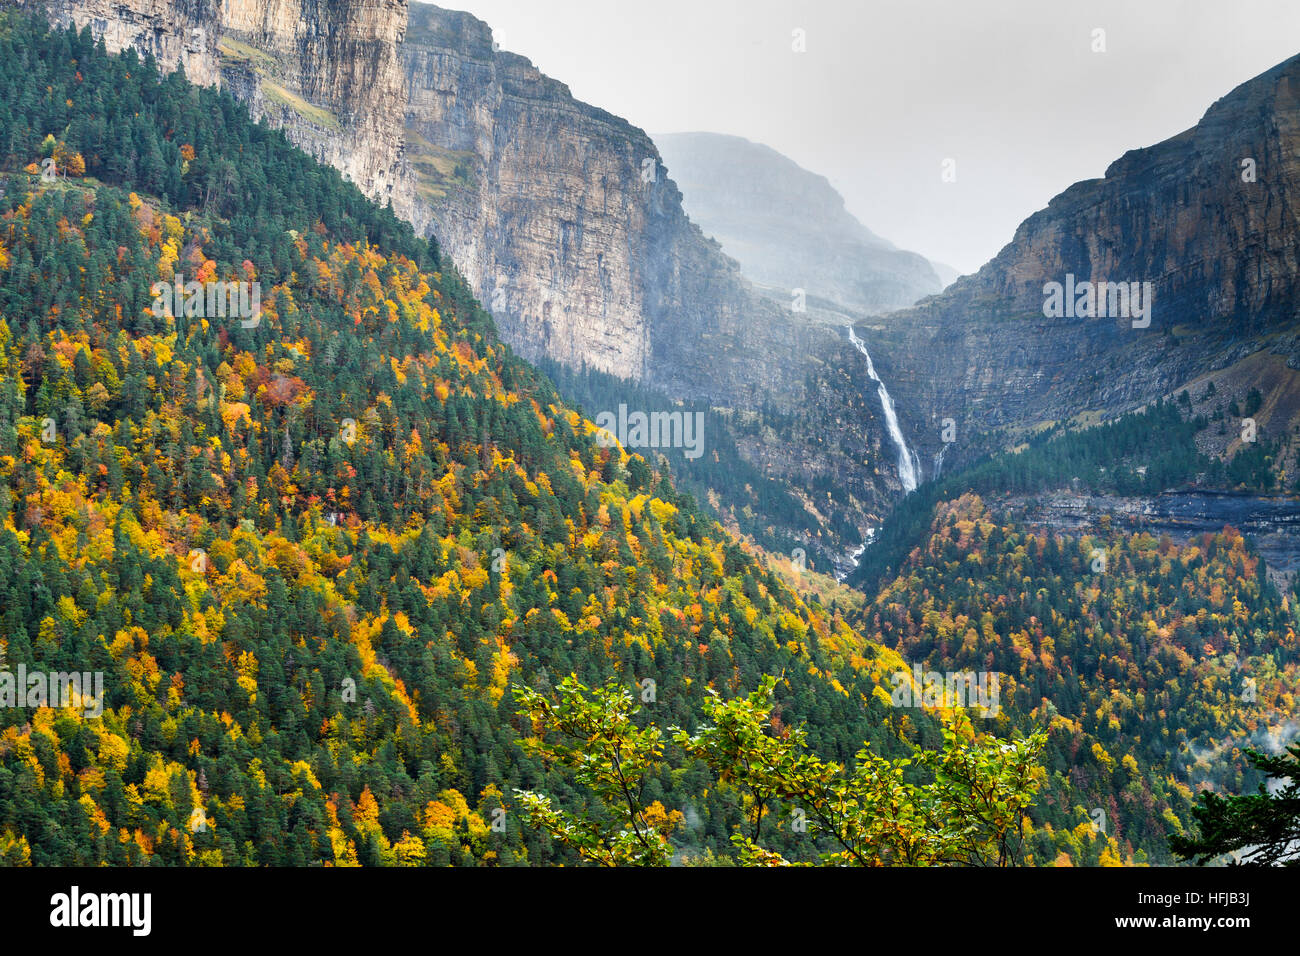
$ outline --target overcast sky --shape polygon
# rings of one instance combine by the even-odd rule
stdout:
[[[491,24],[502,47],[529,57],[542,71],[568,84],[576,96],[626,118],[649,132],[712,131],[739,135],[769,145],[831,181],[845,197],[850,211],[878,235],[964,271],[973,271],[1009,241],[1018,223],[1074,181],[1097,177],[1126,150],[1156,143],[1193,125],[1215,99],[1300,50],[1299,0],[687,0],[446,0],[440,5],[468,10]],[[806,53],[792,51],[795,29],[806,31]],[[955,160],[956,182],[943,182],[944,160]],[[1104,30],[1105,52],[1093,52],[1096,29]]]

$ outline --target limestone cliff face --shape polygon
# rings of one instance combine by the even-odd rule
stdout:
[[[397,50],[406,28],[406,0],[220,0],[222,80],[259,115],[265,115],[301,147],[336,168],[374,199],[400,201],[411,185],[402,176],[403,141],[401,117],[405,96]]]
[[[204,85],[222,85],[250,105],[250,111],[281,127],[299,147],[338,169],[374,199],[399,201],[412,185],[403,176],[403,80],[397,54],[406,24],[406,0],[0,0],[4,5],[42,7],[56,24],[90,28],[114,52],[131,47],[154,56],[164,71],[183,67],[189,80]]]
[[[386,201],[449,254],[496,321],[504,339],[522,354],[597,368],[654,387],[671,399],[702,399],[743,416],[765,405],[788,417],[784,435],[739,440],[748,457],[801,490],[815,484],[861,528],[875,520],[899,485],[864,364],[845,339],[841,322],[821,323],[815,309],[803,314],[759,296],[732,260],[687,217],[677,188],[648,135],[616,116],[574,99],[565,85],[542,74],[526,58],[496,49],[489,26],[467,14],[399,0],[101,0],[44,0],[52,19],[89,27],[114,50],[130,46],[154,54],[164,70],[183,66],[194,81],[221,84],[318,158],[340,169],[374,199]]]
[[[878,362],[929,450],[937,450],[940,420],[951,416],[970,433],[983,429],[1017,430],[1038,422],[1065,419],[1084,411],[1122,412],[1201,380],[1227,377],[1253,354],[1256,366],[1274,368],[1266,407],[1279,410],[1272,427],[1285,428],[1293,416],[1300,358],[1297,305],[1300,296],[1300,60],[1297,56],[1233,91],[1209,108],[1198,126],[1153,147],[1129,152],[1111,165],[1103,179],[1076,184],[1022,224],[1011,243],[975,275],[962,278],[941,295],[883,319],[874,339],[883,355]],[[1149,328],[1138,328],[1126,317],[1045,318],[1045,283],[1064,282],[1068,273],[1080,281],[1152,282],[1154,295]]]
[[[565,85],[540,73],[526,58],[495,49],[489,26],[469,15],[416,3],[401,52],[409,95],[407,115],[408,154],[422,187],[407,216],[440,239],[496,319],[504,337],[530,358],[545,355],[573,365],[585,364],[688,396],[746,403],[760,384],[782,398],[793,398],[785,370],[760,371],[752,362],[777,347],[792,347],[803,323],[757,298],[733,263],[693,225],[650,137],[626,121],[574,99]]]
[[[4,0],[4,5],[46,9],[51,20],[61,26],[90,27],[95,37],[102,37],[110,53],[132,48],[143,54],[151,54],[164,70],[171,71],[182,65],[191,81],[205,85],[217,84],[219,73],[216,47],[220,20],[217,0],[71,0]]]
[[[400,210],[423,230],[437,236],[496,320],[504,337],[531,359],[544,354],[577,366],[582,362],[625,377],[642,379],[649,363],[651,319],[645,312],[637,259],[652,219],[662,211],[663,182],[641,183],[641,161],[658,161],[651,143],[628,124],[573,99],[565,86],[541,74],[523,57],[495,50],[488,25],[468,15],[419,4],[412,6],[410,24],[401,55],[409,95],[406,116],[410,160],[422,183],[414,204]]]

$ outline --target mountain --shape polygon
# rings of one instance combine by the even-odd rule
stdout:
[[[1043,815],[1030,844],[1037,860],[1046,863],[1065,853],[1067,858],[1114,866],[1124,862],[1169,863],[1168,836],[1187,827],[1197,791],[1251,792],[1263,781],[1243,767],[1241,749],[1254,746],[1273,751],[1296,735],[1295,694],[1300,682],[1298,591],[1278,592],[1264,576],[1261,556],[1236,530],[1220,526],[1180,544],[1142,529],[1108,525],[1095,532],[1053,532],[997,516],[979,496],[963,494],[936,506],[918,545],[904,558],[898,574],[877,591],[855,621],[863,633],[934,672],[991,672],[999,675],[1001,700],[1029,724],[1051,728],[1044,767],[1053,783],[1044,790]],[[1120,846],[1118,857],[1087,847],[1088,834],[1097,827]]]
[[[769,708],[749,742],[779,748],[793,740],[866,780],[877,763],[921,751],[921,776],[941,739],[971,737],[908,682],[909,665],[1004,693],[977,726],[998,738],[968,768],[997,767],[1019,732],[1045,731],[1040,800],[1025,812],[1024,859],[1034,864],[1167,862],[1167,835],[1185,830],[1197,787],[1251,789],[1239,748],[1293,734],[1300,593],[1277,586],[1249,540],[1202,527],[1181,543],[1099,519],[1104,533],[1045,531],[1006,514],[1007,495],[1027,499],[1076,482],[1105,495],[1149,494],[1190,478],[1266,489],[1276,480],[1278,437],[1225,458],[1201,442],[1212,429],[1199,390],[1084,430],[1048,426],[1007,452],[954,466],[898,503],[863,559],[882,581],[846,608],[797,594],[798,566],[782,574],[713,519],[654,454],[618,445],[501,339],[446,250],[261,122],[227,92],[193,85],[128,48],[113,56],[90,29],[50,32],[38,18],[6,12],[0,22],[0,444],[0,861],[16,864],[496,865],[579,862],[571,845],[520,823],[518,791],[541,792],[531,809],[610,817],[561,766],[537,756],[546,733],[511,691],[529,687],[534,705],[574,684],[638,690],[647,715],[636,734],[695,730],[718,700]],[[761,407],[733,433],[774,462],[863,429],[895,433],[912,413],[877,381],[868,341],[886,377],[908,357],[875,348],[900,332],[896,315],[843,334],[811,317],[786,319],[839,362],[803,366],[809,409]],[[707,746],[684,762],[676,739],[671,760],[648,762],[644,815],[681,860],[752,862],[731,837],[756,804],[744,770],[716,773]],[[801,862],[821,859],[832,837],[785,826],[805,804],[773,803],[763,845]],[[62,708],[17,704],[11,667],[67,690],[73,672],[103,679],[94,696],[73,692]],[[578,385],[605,402],[621,388],[650,389],[603,373]],[[836,488],[811,476],[802,487],[810,508],[834,509]],[[893,831],[901,821],[854,799],[846,812]],[[239,286],[239,312],[211,311],[212,292]],[[1237,411],[1263,416],[1276,393],[1257,389]],[[861,456],[861,468],[909,451],[905,442]],[[726,409],[681,404],[680,414],[725,417]],[[1273,334],[1265,295],[1258,336]]]
[[[50,31],[42,19],[0,13],[0,138],[11,149],[0,165],[0,861],[6,865],[219,866],[574,864],[583,856],[528,821],[528,807],[602,821],[610,815],[537,749],[552,735],[535,725],[536,703],[573,684],[638,690],[653,733],[700,730],[711,705],[763,702],[762,740],[808,747],[796,766],[859,788],[872,781],[896,808],[917,754],[938,754],[979,775],[967,788],[999,811],[1005,755],[1030,752],[1003,737],[1027,719],[993,704],[978,731],[919,699],[893,700],[910,672],[901,656],[850,627],[842,611],[803,597],[677,489],[666,469],[610,442],[504,343],[441,249],[221,92],[157,72],[132,49],[110,56],[90,32]],[[645,819],[678,861],[728,864],[753,859],[732,839],[756,808],[743,782],[680,750],[637,773]],[[1125,849],[1105,834],[1060,831],[1074,816],[1071,780],[1051,780],[1051,806],[1018,812],[1004,825],[1031,848],[1028,862],[1110,860]],[[966,785],[937,779],[902,832],[894,815],[849,807],[855,832],[890,834],[901,855],[929,838]],[[764,851],[811,863],[843,849],[830,833],[805,830],[803,804],[765,797]],[[955,840],[969,847],[971,814],[957,814],[934,858]],[[856,862],[899,862],[856,840]],[[240,294],[215,310],[213,296],[234,285]],[[522,789],[552,795],[524,805]]]
[[[746,278],[788,303],[793,289],[804,289],[810,298],[829,301],[853,313],[868,315],[904,308],[944,287],[935,267],[918,254],[904,251],[869,231],[846,210],[843,199],[824,177],[811,173],[769,147],[735,136],[697,132],[658,135],[654,138],[672,177],[682,191],[687,214],[705,233],[720,242],[724,252],[738,261]]]
[[[335,166],[442,246],[522,355],[614,375],[656,407],[700,402],[714,413],[720,453],[702,480],[715,510],[777,550],[813,547],[819,567],[852,551],[911,484],[906,462],[923,478],[1015,444],[1042,428],[1102,420],[1187,390],[1192,412],[1222,426],[1196,435],[1197,449],[1223,456],[1241,448],[1229,417],[1251,417],[1265,440],[1280,443],[1300,421],[1299,338],[1294,327],[1296,62],[1291,60],[1223,97],[1196,127],[1164,143],[1124,155],[1098,180],[1076,184],[1024,223],[994,261],[908,309],[859,322],[851,338],[842,327],[848,307],[807,284],[805,309],[759,294],[736,264],[687,217],[677,186],[647,134],[572,95],[521,57],[497,49],[487,25],[467,14],[403,3],[298,2],[294,4],[47,0],[39,5],[57,22],[89,27],[111,50],[129,46],[232,92],[313,155]],[[1107,281],[1152,289],[1151,324],[1135,328],[1130,317],[1044,315],[1046,286]],[[767,156],[775,182],[798,182],[829,231],[854,247],[879,245],[839,214],[837,199]],[[780,487],[769,494],[721,463],[733,448],[751,472]],[[1285,486],[1296,472],[1295,443],[1284,445],[1272,465]],[[851,298],[853,290],[826,279],[835,296]]]
[[[361,4],[336,0],[274,4],[252,0],[216,5],[138,0],[39,0],[53,22],[89,28],[112,51],[129,47],[156,57],[158,65],[225,88],[313,156],[339,169],[372,199],[388,203],[422,235],[435,237],[477,297],[491,310],[505,340],[526,357],[612,375],[652,411],[692,401],[714,409],[710,471],[700,486],[716,513],[777,552],[803,548],[818,568],[841,567],[905,486],[875,381],[837,313],[823,311],[814,289],[803,311],[758,294],[732,260],[692,222],[650,136],[618,117],[574,99],[563,84],[540,73],[525,57],[497,49],[488,25],[468,14],[400,0]],[[745,473],[724,464],[734,448]],[[568,397],[588,401],[591,389]]]
[[[1075,184],[1026,221],[993,261],[916,306],[874,319],[867,336],[878,366],[913,423],[923,460],[935,460],[934,478],[892,510],[850,580],[873,597],[854,620],[866,635],[939,671],[980,666],[1001,674],[1020,711],[1052,726],[1048,773],[1069,779],[1095,820],[1138,857],[1159,861],[1162,836],[1185,827],[1195,790],[1249,792],[1261,781],[1244,776],[1238,754],[1247,746],[1274,752],[1294,737],[1300,620],[1297,435],[1300,424],[1300,273],[1296,268],[1300,61],[1298,56],[1244,84],[1211,106],[1196,127],[1153,147],[1124,154],[1097,180]]]
[[[621,397],[605,386],[571,393],[586,402],[598,392],[614,400],[590,412],[616,408],[624,396],[651,405],[698,401],[718,411],[715,454],[733,446],[754,477],[717,466],[700,487],[720,510],[775,550],[813,549],[821,569],[850,552],[902,488],[895,452],[866,365],[846,339],[841,320],[818,313],[815,303],[795,312],[788,295],[773,301],[754,290],[739,266],[687,216],[678,187],[649,135],[614,115],[574,99],[565,85],[540,73],[526,58],[496,48],[489,25],[468,14],[415,3],[400,52],[406,72],[408,156],[420,182],[416,204],[397,208],[422,231],[436,236],[493,314],[505,339],[527,357],[612,375],[629,383]],[[782,487],[755,493],[758,483],[775,481]]]
[[[570,673],[592,683],[656,689],[658,718],[690,727],[713,689],[728,697],[753,691],[772,674],[783,719],[810,725],[809,744],[828,759],[849,760],[865,740],[884,755],[903,755],[907,734],[938,735],[937,717],[918,708],[905,735],[884,688],[903,660],[862,640],[837,612],[803,599],[677,490],[659,466],[610,442],[501,340],[442,250],[220,92],[157,72],[132,49],[110,56],[90,32],[50,31],[42,19],[0,12],[0,141],[8,145],[0,175],[0,860],[9,865],[498,865],[577,862],[577,856],[519,818],[514,789],[540,786],[569,808],[582,804],[565,778],[521,746],[535,732],[509,692],[513,685],[548,693]],[[647,797],[681,825],[673,840],[680,857],[731,859],[730,832],[745,818],[741,793],[697,766],[682,776],[662,767],[645,780]],[[785,829],[764,841],[797,859],[814,859],[818,845]],[[212,304],[227,284],[240,287],[238,303]]]
[[[420,177],[420,202],[409,216],[419,227],[438,236],[483,302],[490,304],[505,337],[530,358],[549,357],[575,367],[583,365],[692,397],[706,397],[723,405],[743,396],[753,381],[767,379],[776,393],[788,390],[778,377],[743,372],[761,325],[789,329],[790,323],[756,301],[733,264],[717,253],[682,212],[680,198],[648,136],[616,116],[575,100],[563,84],[543,75],[524,57],[496,49],[489,26],[470,15],[413,3],[401,54],[409,95],[406,122],[410,159]]]
[[[1103,178],[1075,184],[1021,224],[1011,242],[983,268],[915,307],[877,319],[879,362],[902,406],[928,425],[916,432],[922,451],[936,454],[942,446],[941,421],[950,417],[958,429],[955,457],[987,447],[1005,447],[1045,424],[1110,417],[1188,389],[1193,413],[1222,418],[1233,403],[1244,407],[1253,388],[1261,393],[1253,414],[1260,439],[1281,440],[1300,425],[1300,275],[1296,254],[1300,246],[1300,57],[1295,57],[1237,88],[1210,107],[1196,126],[1155,146],[1128,152],[1108,168]],[[1071,282],[1149,283],[1152,307],[1148,320],[1130,315],[1051,316],[1046,285]],[[1240,420],[1201,448],[1221,453],[1239,448]],[[1294,476],[1294,452],[1286,453],[1287,471]]]

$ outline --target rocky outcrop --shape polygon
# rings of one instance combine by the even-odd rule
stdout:
[[[1016,434],[1039,423],[1067,419],[1084,412],[1116,414],[1229,370],[1262,349],[1292,355],[1300,297],[1300,208],[1300,60],[1298,56],[1245,84],[1211,106],[1197,126],[1156,146],[1129,152],[1110,166],[1104,178],[1074,185],[1021,225],[1011,243],[976,274],[960,279],[943,294],[881,320],[872,342],[879,345],[881,368],[924,447],[938,450],[942,418],[955,419],[964,437],[987,429]],[[1078,282],[1150,282],[1154,295],[1149,327],[1122,315],[1048,318],[1044,313],[1046,283],[1065,282],[1069,274]],[[1261,425],[1280,431],[1293,423],[1281,417]],[[1278,376],[1278,388],[1292,387],[1289,378]]]
[[[757,297],[737,266],[685,216],[680,195],[648,135],[616,116],[574,99],[565,85],[540,73],[526,58],[497,49],[488,25],[468,14],[397,0],[48,0],[44,7],[54,21],[88,27],[114,50],[129,46],[154,55],[163,69],[185,68],[192,80],[222,84],[320,160],[337,167],[373,198],[389,202],[421,231],[438,239],[495,317],[503,337],[523,354],[593,367],[657,387],[673,397],[752,409],[764,400],[783,408],[807,407],[805,355],[836,346],[837,340],[803,316]]]
[[[437,236],[496,320],[504,338],[531,359],[546,355],[573,365],[587,364],[624,377],[643,379],[650,363],[652,318],[646,313],[638,260],[653,218],[663,214],[666,182],[641,182],[642,161],[649,161],[651,174],[661,172],[652,144],[627,123],[573,99],[565,86],[541,74],[526,58],[496,50],[488,25],[469,15],[416,4],[401,55],[409,95],[406,116],[410,160],[421,181],[416,203],[399,209],[423,231]]]
[[[54,23],[90,29],[113,53],[130,47],[152,56],[166,72],[182,67],[190,81],[205,85],[222,85],[249,104],[250,110],[281,128],[301,148],[338,169],[377,201],[398,201],[414,187],[404,175],[402,120],[405,90],[397,53],[406,25],[407,0],[0,0],[0,5],[44,9]]]
[[[402,116],[405,94],[398,50],[406,28],[407,0],[219,0],[221,38],[218,44],[222,81],[257,114],[282,127],[298,146],[341,172],[375,200],[401,202],[414,186],[404,175]]]
[[[1266,562],[1271,577],[1279,584],[1288,584],[1300,569],[1300,498],[1204,491],[1172,491],[1146,498],[1072,492],[1062,490],[1034,496],[1009,496],[988,501],[991,508],[1032,525],[1065,534],[1105,534],[1117,528],[1129,532],[1146,532],[1157,537],[1166,536],[1179,543],[1193,540],[1202,535],[1220,533],[1227,525],[1249,535]]]
[[[22,8],[45,8],[52,22],[61,26],[90,27],[94,36],[102,38],[111,53],[133,48],[143,55],[152,55],[162,69],[170,72],[182,66],[192,82],[211,86],[219,81],[217,46],[220,19],[219,0],[61,0],[4,0],[4,5]]]
[[[687,214],[708,235],[720,242],[724,251],[738,261],[746,278],[789,302],[794,289],[802,289],[808,298],[827,301],[851,312],[870,315],[908,307],[920,299],[939,292],[943,285],[934,267],[920,254],[900,250],[865,227],[846,210],[844,200],[824,177],[811,173],[771,148],[740,137],[711,133],[660,134],[655,137],[672,177],[682,190]]]

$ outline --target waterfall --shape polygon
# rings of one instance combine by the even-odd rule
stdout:
[[[932,478],[936,481],[940,478],[945,454],[948,444],[945,442],[934,456],[934,468]]]
[[[899,475],[905,494],[915,490],[919,483],[920,471],[919,458],[908,447],[900,426],[893,401],[885,385],[876,372],[870,355],[865,345],[857,336],[851,324],[848,328],[850,340],[866,359],[868,375],[878,386],[878,392],[881,402],[889,435],[898,449],[898,467]]]

